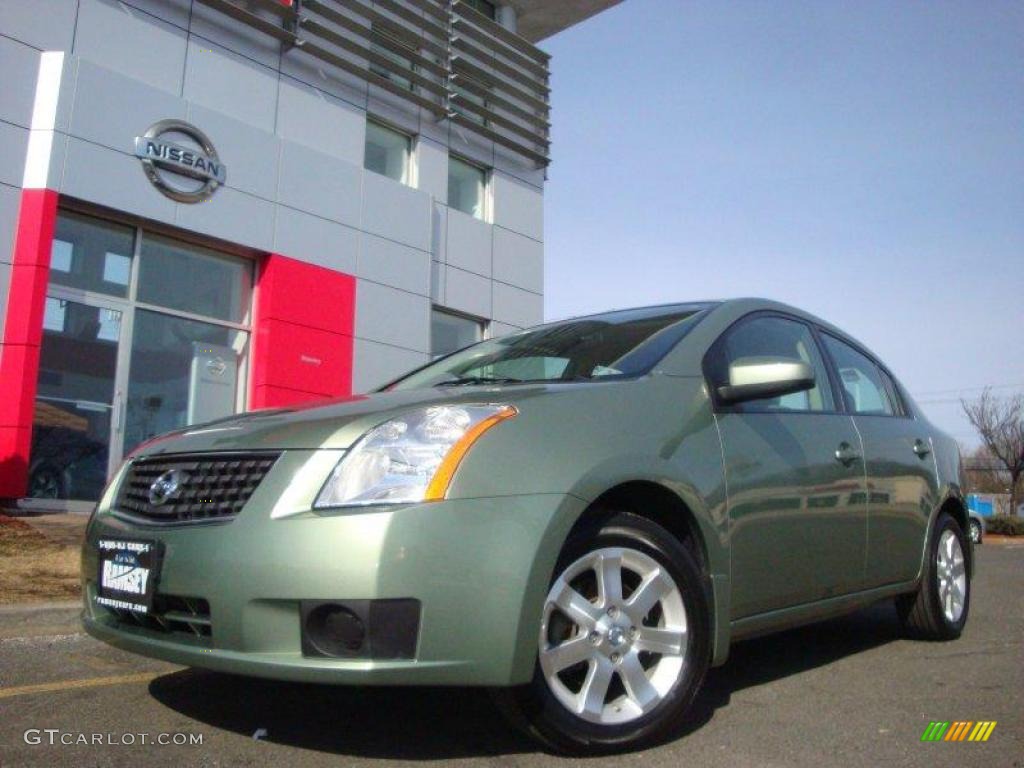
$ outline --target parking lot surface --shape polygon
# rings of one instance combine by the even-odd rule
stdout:
[[[941,644],[902,640],[891,602],[826,623],[735,645],[728,665],[711,672],[690,728],[673,741],[641,753],[585,761],[591,766],[728,766],[732,768],[782,766],[1024,766],[1024,541],[980,546],[970,621],[960,641]],[[224,766],[362,766],[442,762],[469,768],[529,768],[577,762],[548,755],[507,728],[483,691],[468,689],[347,689],[243,679],[151,661],[113,650],[70,628],[0,638],[0,766],[167,765]],[[933,721],[997,721],[987,743],[920,742],[923,729]],[[174,739],[202,739],[202,745],[153,744]]]

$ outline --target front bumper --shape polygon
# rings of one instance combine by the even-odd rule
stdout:
[[[539,495],[457,500],[401,507],[310,512],[274,520],[256,495],[236,519],[226,523],[171,526],[145,525],[102,512],[90,524],[83,549],[84,628],[94,637],[125,650],[177,663],[234,673],[287,680],[361,685],[394,684],[510,685],[529,681],[533,671],[542,605],[558,553],[569,529],[586,504],[571,495]],[[164,631],[140,625],[96,603],[96,541],[103,536],[160,540],[165,548],[157,594],[207,600],[211,635]],[[414,659],[341,659],[303,655],[301,639],[300,601],[406,599],[419,600],[421,611]]]

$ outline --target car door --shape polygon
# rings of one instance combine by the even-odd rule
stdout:
[[[738,321],[715,342],[705,359],[705,370],[715,402],[716,420],[722,441],[728,497],[731,552],[732,617],[736,619],[853,591],[861,587],[865,555],[867,506],[860,442],[851,418],[837,409],[838,393],[834,391],[825,362],[810,326],[790,316],[759,313]],[[716,389],[727,379],[729,365],[739,359],[763,357],[788,358],[812,364],[817,385],[808,391],[729,406],[717,402]]]
[[[865,352],[829,333],[820,335],[837,373],[848,412],[852,415],[863,444],[868,486],[868,530],[866,582],[869,587],[912,580],[917,576],[930,514],[937,502],[939,489],[930,431],[926,423],[913,417],[905,405],[891,376]]]

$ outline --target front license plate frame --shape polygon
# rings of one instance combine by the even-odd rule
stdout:
[[[96,602],[106,607],[146,614],[152,610],[163,557],[163,544],[157,540],[103,537],[97,540],[97,581]]]

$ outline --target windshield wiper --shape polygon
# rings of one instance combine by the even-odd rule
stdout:
[[[450,380],[440,382],[434,385],[447,387],[477,385],[488,384],[513,384],[524,383],[524,380],[510,377],[489,377],[472,376],[468,377],[461,377]]]

